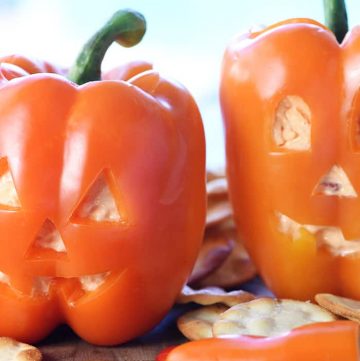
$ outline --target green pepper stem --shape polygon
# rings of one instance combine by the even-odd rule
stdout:
[[[80,85],[90,81],[101,80],[101,64],[106,52],[112,43],[115,41],[125,47],[131,47],[140,42],[145,33],[146,27],[146,23],[144,17],[139,13],[132,10],[118,10],[112,17],[85,45],[79,55],[75,63],[69,72],[68,78],[72,81]]]
[[[338,42],[341,43],[345,36],[348,31],[348,21],[345,0],[323,0],[324,9],[325,15],[325,24],[335,35]]]

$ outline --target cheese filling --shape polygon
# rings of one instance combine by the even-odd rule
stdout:
[[[51,221],[47,219],[44,223],[38,234],[35,239],[34,243],[34,247],[51,249],[57,252],[66,252],[66,248],[62,238],[59,231],[57,230],[55,226]]]
[[[294,239],[299,239],[301,236],[301,229],[305,229],[315,237],[318,247],[324,246],[335,255],[340,256],[344,256],[360,252],[360,240],[346,240],[341,229],[339,227],[325,226],[321,226],[306,224],[301,224],[288,217],[280,213],[278,214],[279,224],[279,230],[280,232],[290,236]]]
[[[18,208],[20,207],[20,203],[14,183],[10,171],[6,171],[5,173],[0,176],[0,204],[7,206],[11,208]]]
[[[2,283],[10,286],[10,280],[9,276],[4,273],[0,271],[0,283]]]
[[[88,193],[78,208],[75,214],[77,218],[86,220],[90,220],[96,222],[119,222],[121,219],[119,212],[116,205],[116,202],[107,182],[105,175],[102,173],[97,179],[90,189]]]
[[[106,282],[106,280],[110,274],[110,272],[104,272],[98,274],[69,278],[70,281],[76,279],[78,280],[82,290],[86,292],[91,292],[95,291]],[[60,278],[43,276],[34,277],[31,293],[31,296],[48,296],[50,292],[51,285],[59,279],[63,279],[65,278]],[[6,274],[0,271],[0,283],[5,284],[10,287],[13,287],[10,281],[10,277]]]
[[[315,187],[314,194],[323,194],[329,196],[335,196],[352,198],[356,198],[357,194],[343,168],[337,165],[334,165],[325,176],[323,176],[317,186]]]
[[[289,150],[302,151],[309,150],[311,147],[311,112],[309,107],[301,97],[292,95],[283,98],[280,102],[276,110],[275,115],[272,132],[274,142],[278,147]]]
[[[104,273],[99,273],[99,274],[83,276],[79,277],[79,280],[81,284],[83,290],[89,292],[94,291],[100,287],[105,282],[107,277],[109,276],[110,272],[106,272]]]

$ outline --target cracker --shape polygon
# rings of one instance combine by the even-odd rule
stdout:
[[[188,284],[193,285],[205,278],[216,269],[222,265],[227,258],[231,252],[234,246],[234,241],[224,234],[219,234],[212,232],[206,232],[205,237],[198,256],[192,272],[188,280]]]
[[[217,169],[207,170],[206,177],[207,182],[209,182],[215,179],[221,178],[225,178],[226,177],[226,173],[224,168],[219,168]]]
[[[180,294],[177,299],[177,303],[183,304],[192,302],[203,305],[210,305],[218,303],[224,304],[230,307],[237,304],[255,299],[254,295],[250,293],[245,291],[239,290],[228,292],[220,288],[216,287],[211,287],[195,290],[188,286],[185,286]]]
[[[225,195],[217,196],[208,197],[207,211],[206,218],[206,226],[211,227],[216,225],[232,217],[232,208],[229,200],[226,194]]]
[[[8,337],[0,337],[0,360],[7,361],[41,361],[42,357],[41,353],[38,349],[33,346],[23,343],[19,342]]]
[[[219,317],[222,313],[228,309],[228,307],[219,303],[214,305],[206,306],[186,313],[178,318],[177,325],[181,333],[186,337],[191,340],[196,340],[213,337],[212,331],[212,327],[214,323]]]
[[[226,178],[224,177],[220,177],[222,178],[216,178],[211,180],[207,182],[206,187],[208,197],[215,196],[220,196],[225,195],[225,197],[228,193],[228,183]]]
[[[213,334],[215,337],[227,335],[242,335],[265,336],[277,336],[288,332],[294,328],[304,325],[317,322],[329,322],[338,319],[333,314],[317,305],[307,302],[292,300],[279,300],[271,298],[259,298],[252,301],[236,305],[230,308],[219,316],[213,325]]]
[[[328,294],[324,293],[325,294],[317,294],[315,297],[316,302],[321,306],[333,313],[339,316],[350,319],[355,321],[360,322],[360,301],[355,300],[348,298],[337,296],[332,294]]]
[[[232,288],[237,286],[253,278],[257,273],[256,269],[244,247],[241,242],[236,242],[235,246],[230,254],[220,267],[218,268],[212,273],[207,277],[200,281],[198,285],[200,287],[204,287],[215,286],[223,288]]]

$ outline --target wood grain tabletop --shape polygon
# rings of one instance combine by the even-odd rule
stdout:
[[[38,346],[42,352],[44,361],[141,361],[154,361],[159,351],[169,346],[179,344],[187,341],[176,328],[176,318],[188,308],[188,306],[176,306],[160,324],[152,331],[146,335],[126,344],[114,347],[100,347],[91,345],[81,340],[66,326],[59,327],[54,333]]]

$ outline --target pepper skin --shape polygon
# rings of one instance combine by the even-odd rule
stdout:
[[[360,73],[360,27],[355,27],[339,45],[331,32],[321,24],[308,19],[292,19],[274,25],[259,32],[246,34],[236,38],[228,47],[224,57],[220,92],[223,117],[226,133],[227,171],[232,202],[237,226],[248,250],[266,284],[277,296],[306,300],[314,297],[315,293],[326,292],[360,299],[360,216],[359,129],[360,99],[359,95]],[[289,149],[280,145],[276,137],[280,134],[284,138],[298,137],[291,124],[284,125],[290,118],[303,124],[308,120],[307,129],[302,129],[309,144],[296,144],[301,149]]]
[[[326,322],[308,325],[295,329],[288,334],[282,336],[265,338],[261,337],[239,336],[232,338],[217,338],[205,339],[186,343],[175,348],[168,353],[164,361],[291,361],[336,361],[340,360],[349,361],[359,361],[358,342],[358,323],[350,321],[336,321],[330,323]]]
[[[0,85],[0,176],[11,174],[19,204],[4,203],[7,194],[0,194],[0,334],[33,343],[42,339],[61,323],[67,323],[80,337],[93,344],[110,345],[125,342],[144,333],[154,327],[169,310],[187,279],[195,261],[201,243],[205,220],[205,149],[203,128],[198,108],[188,91],[178,84],[163,78],[153,70],[138,74],[129,81],[93,81],[80,86],[59,75],[43,74],[25,75],[9,80],[3,75]],[[116,220],[87,218],[80,210],[98,179],[105,180],[120,218]],[[63,247],[46,243],[48,237],[54,237],[61,236]],[[43,225],[51,223],[56,229],[44,235],[49,230]],[[119,16],[128,16],[128,10]]]
[[[161,352],[157,355],[156,360],[157,361],[166,361],[167,358],[170,352],[178,346],[170,346],[160,351]]]
[[[139,61],[134,61],[127,63],[105,72],[101,75],[103,80],[129,80],[133,77],[140,73],[154,69],[152,63],[146,61],[138,60]]]
[[[0,57],[0,63],[12,64],[17,66],[25,71],[30,74],[43,73],[52,73],[65,75],[65,70],[52,64],[48,62],[18,54],[9,55]]]

